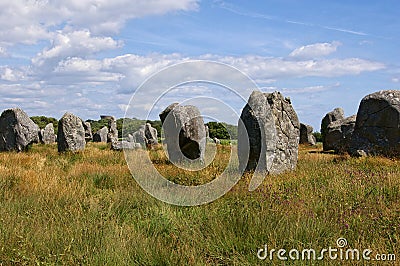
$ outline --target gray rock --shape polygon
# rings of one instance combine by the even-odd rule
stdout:
[[[209,129],[208,125],[205,125],[206,137],[207,139],[210,138],[209,133]]]
[[[300,124],[300,144],[316,145],[316,140],[314,135],[313,134],[313,127],[309,125],[301,123]]]
[[[363,98],[360,104],[357,115],[353,136],[349,150],[350,154],[358,156],[363,154],[366,155],[379,155],[400,157],[400,90],[385,90],[370,94]]]
[[[83,150],[86,144],[85,137],[85,130],[81,119],[73,114],[66,112],[60,120],[58,126],[58,132],[57,136],[58,144],[58,152],[71,151],[76,151]]]
[[[238,129],[238,148],[239,166],[240,170],[247,170],[266,171],[269,173],[277,174],[287,170],[291,170],[295,169],[297,163],[299,139],[299,130],[300,124],[296,113],[293,108],[289,99],[283,97],[279,92],[269,93],[263,93],[259,91],[254,91],[250,96],[247,104],[243,109],[239,122]]]
[[[344,112],[342,108],[335,108],[334,110],[326,114],[324,118],[322,119],[321,124],[321,134],[323,142],[323,149],[324,151],[331,150],[334,148],[330,146],[325,142],[325,137],[328,125],[332,122],[346,118],[344,116]]]
[[[152,127],[150,123],[146,123],[145,128],[146,145],[150,147],[158,144],[158,133],[156,129]]]
[[[140,143],[144,148],[145,147],[147,142],[145,132],[145,125],[141,125],[139,129],[132,134],[132,139],[134,140],[130,142]]]
[[[328,126],[326,130],[325,139],[326,146],[329,147],[336,152],[342,154],[348,150],[352,137],[356,121],[356,115],[355,115],[342,119],[331,122]]]
[[[204,158],[206,142],[206,133],[203,119],[197,107],[190,105],[182,106],[175,103],[169,106],[160,114],[160,118],[163,125],[163,129],[169,157],[170,161],[175,162],[195,160],[199,160],[200,162],[204,162]]]
[[[118,140],[118,133],[116,121],[114,117],[111,117],[108,122],[108,127],[107,142],[119,141]]]
[[[30,144],[39,142],[39,128],[29,117],[24,111],[19,108],[14,108],[3,111],[0,117],[0,151],[10,151],[14,150],[19,152],[27,149]]]
[[[93,142],[107,142],[108,134],[109,131],[107,127],[105,125],[104,127],[98,130],[93,136]]]
[[[213,140],[215,144],[219,145],[220,144],[220,140],[218,138],[214,137]]]
[[[128,134],[127,139],[128,142],[135,142],[134,138],[132,134]]]
[[[124,141],[115,141],[111,143],[111,149],[114,150],[132,149],[140,149],[141,147],[142,146],[138,143],[131,142],[123,140]]]
[[[50,123],[46,125],[45,128],[40,130],[39,133],[39,138],[41,143],[44,144],[51,144],[55,142],[56,140],[56,135],[55,135],[53,123]]]
[[[88,142],[92,140],[93,138],[91,126],[90,122],[83,122],[83,124],[85,132],[85,141]]]

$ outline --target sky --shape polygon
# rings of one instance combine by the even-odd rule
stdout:
[[[186,102],[195,97],[204,98],[197,103],[201,111],[213,110],[209,115],[215,119],[235,124],[244,102],[232,99],[226,87],[215,84],[236,81],[228,69],[233,68],[252,80],[258,89],[264,92],[280,91],[285,97],[289,97],[301,122],[312,125],[319,132],[321,118],[336,107],[343,107],[346,116],[356,114],[361,99],[370,93],[384,89],[400,89],[400,4],[399,0],[371,1],[338,0],[334,1],[291,0],[236,1],[209,0],[205,1],[189,0],[82,0],[60,1],[45,0],[31,1],[8,1],[0,0],[0,110],[19,106],[31,116],[44,115],[59,119],[67,110],[85,119],[97,119],[104,114],[122,118],[135,101],[143,103],[143,112],[127,112],[138,118],[158,119],[157,114],[173,101]],[[195,82],[175,87],[163,101],[147,102],[159,98],[165,88],[159,83],[153,83],[153,88],[145,84],[160,72],[170,68],[167,77],[172,75],[176,78],[176,71],[184,71],[186,75],[181,75],[182,81],[187,81],[190,74],[206,73],[212,82]],[[226,69],[207,65],[203,67],[174,69],[173,65],[197,60],[205,60],[226,64]],[[238,82],[235,88],[243,99],[247,99],[254,88]]]

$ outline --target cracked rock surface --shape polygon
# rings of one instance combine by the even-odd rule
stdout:
[[[252,171],[250,170],[265,171],[274,174],[282,173],[287,170],[292,170],[296,167],[298,154],[299,136],[299,132],[300,124],[296,113],[293,108],[289,99],[283,97],[281,93],[277,92],[269,93],[263,93],[259,91],[254,91],[250,96],[247,104],[243,109],[239,122],[238,129],[238,146],[239,166],[241,170]]]
[[[71,151],[76,151],[83,150],[86,144],[85,137],[85,131],[82,120],[78,117],[71,113],[66,112],[63,116],[59,121],[58,128],[57,138],[58,146],[58,152]]]
[[[385,90],[370,94],[363,98],[358,109],[357,118],[351,143],[349,150],[349,153],[353,155],[361,155],[365,154],[370,155],[400,156],[400,90]]]
[[[4,111],[0,117],[0,151],[10,151],[14,150],[19,152],[26,150],[28,146],[32,143],[37,143],[39,140],[39,128],[29,117],[24,111],[19,108],[13,108]]]

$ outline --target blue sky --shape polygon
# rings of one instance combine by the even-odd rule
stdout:
[[[207,59],[231,65],[248,75],[265,92],[279,91],[290,98],[301,121],[310,124],[317,130],[325,113],[337,107],[343,107],[347,116],[355,114],[361,99],[369,93],[383,89],[399,89],[400,79],[400,1],[296,1],[292,0],[254,1],[138,0],[134,1],[74,0],[70,1],[3,1],[0,5],[0,110],[18,106],[22,108],[30,115],[45,115],[60,118],[67,110],[87,119],[97,119],[100,114],[110,114],[119,117],[123,116],[132,95],[141,83],[165,67],[190,60]],[[196,89],[185,88],[175,97],[178,101],[204,95],[224,100],[225,91],[214,87],[205,88],[203,83]],[[219,113],[219,119],[234,123],[234,119],[215,102],[214,111]],[[225,102],[239,114],[243,106],[237,102]],[[242,88],[240,92],[245,98],[249,96],[250,88]],[[148,95],[157,94],[160,90],[147,88]],[[199,103],[201,108],[210,108],[209,104]],[[166,106],[157,106],[156,113]],[[138,111],[137,117],[144,116]],[[217,72],[216,76],[225,74]]]

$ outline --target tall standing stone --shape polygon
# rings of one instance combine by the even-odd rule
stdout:
[[[54,127],[53,123],[50,123],[46,125],[45,128],[39,131],[39,135],[40,141],[42,144],[51,144],[55,142],[56,140],[56,136],[54,131]]]
[[[264,171],[275,174],[281,173],[286,170],[292,170],[296,167],[298,154],[299,136],[299,129],[300,125],[297,115],[292,106],[290,99],[283,97],[279,92],[269,93],[263,93],[259,91],[254,91],[250,96],[247,104],[243,109],[239,122],[238,129],[238,148],[239,166],[240,170],[252,171],[250,170]]]
[[[358,112],[351,144],[349,148],[349,153],[353,155],[379,155],[400,157],[400,90],[384,90],[365,96],[362,100],[359,106]]]
[[[83,122],[83,124],[85,132],[85,141],[88,142],[92,140],[93,138],[93,136],[90,122]]]
[[[325,137],[327,130],[328,125],[332,122],[346,118],[344,116],[344,112],[342,108],[335,108],[334,110],[326,114],[324,118],[322,119],[321,124],[321,134],[323,142],[323,150],[325,151],[334,149],[334,147],[328,145],[330,144],[325,142]]]
[[[314,135],[313,134],[313,127],[309,125],[301,123],[300,124],[300,144],[316,145],[316,140]]]
[[[0,117],[0,151],[10,151],[14,150],[19,152],[27,149],[30,144],[39,142],[39,128],[29,117],[24,111],[19,108],[14,108],[3,111]]]
[[[114,142],[118,141],[118,133],[116,121],[114,117],[110,117],[109,121],[108,122],[108,127],[107,142]]]
[[[58,146],[58,152],[71,151],[76,151],[83,150],[86,144],[85,137],[85,130],[81,119],[73,114],[66,112],[60,120],[58,126],[58,132],[57,136]]]
[[[181,106],[176,103],[169,105],[160,115],[160,118],[163,125],[163,129],[168,152],[169,159],[173,162],[179,162],[185,160],[198,160],[202,162],[204,161],[206,138],[206,133],[203,119],[197,107],[191,105]]]

